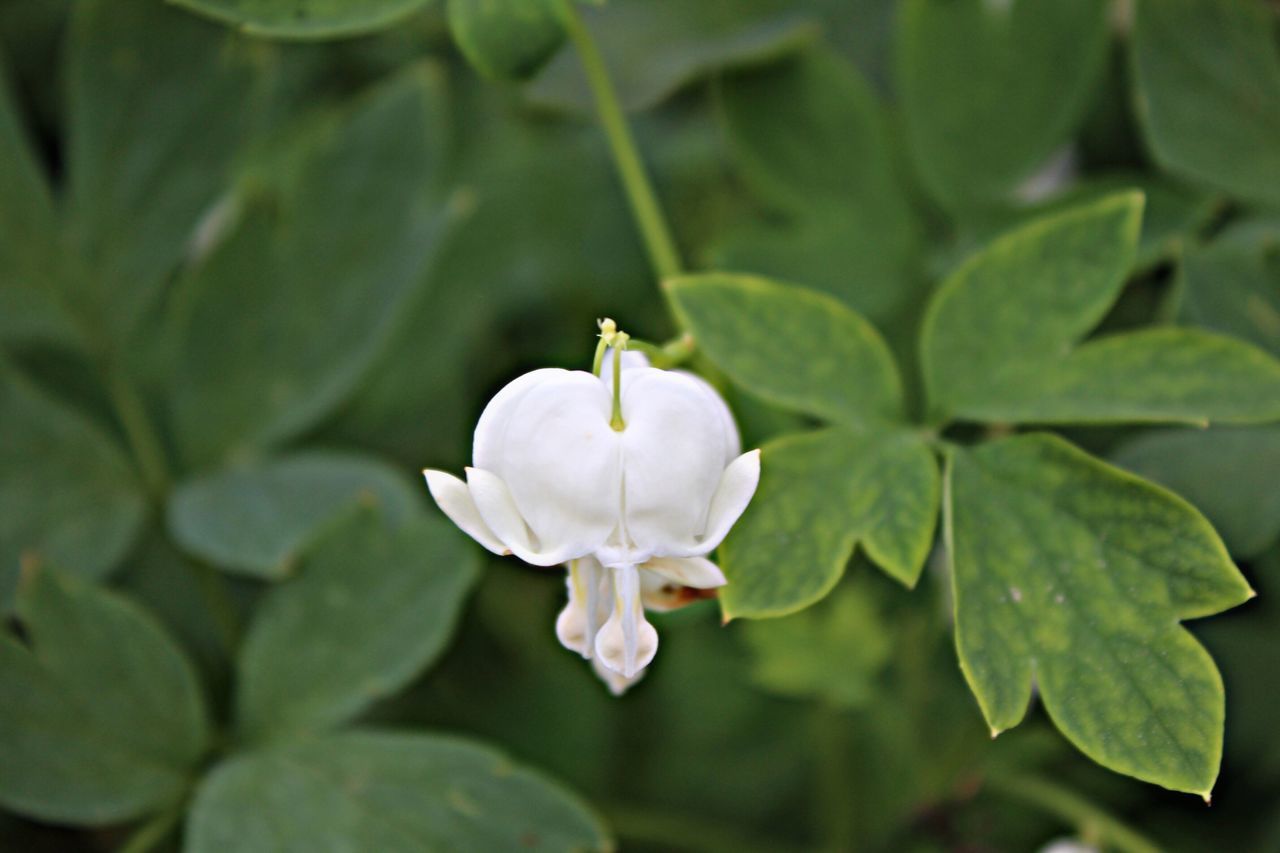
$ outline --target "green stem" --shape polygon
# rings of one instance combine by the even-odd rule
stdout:
[[[828,851],[843,851],[856,849],[856,837],[850,793],[852,786],[848,774],[848,741],[846,728],[848,722],[836,707],[824,702],[815,704],[812,729],[816,777],[815,781],[821,848]]]
[[[147,853],[163,842],[174,829],[184,814],[186,802],[184,798],[158,814],[135,830],[119,849],[117,853]]]
[[[1024,802],[1075,826],[1082,837],[1092,837],[1124,853],[1160,853],[1161,848],[1156,844],[1089,801],[1068,789],[1046,780],[1026,774],[989,775],[983,784],[987,789],[1008,798]]]
[[[601,373],[604,356],[608,348],[608,344],[602,336],[599,341],[594,355],[593,362],[592,373],[598,377]]]
[[[118,367],[108,366],[104,371],[104,379],[110,399],[123,428],[131,450],[138,464],[145,484],[153,498],[162,499],[170,487],[170,476],[164,450],[158,435],[135,388]]]
[[[560,0],[560,10],[569,37],[578,53],[595,101],[597,112],[610,146],[614,161],[652,264],[659,278],[666,279],[681,274],[682,266],[677,248],[646,171],[600,52],[574,5],[574,0]]]
[[[612,365],[613,383],[613,400],[611,426],[615,431],[622,431],[626,426],[622,416],[621,399],[621,372],[622,350],[615,347]]]

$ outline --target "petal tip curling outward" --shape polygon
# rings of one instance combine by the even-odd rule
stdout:
[[[476,505],[467,484],[458,478],[443,471],[425,468],[423,472],[429,491],[439,507],[457,526],[489,551],[499,555],[510,555],[511,551],[485,522]]]
[[[667,556],[688,557],[701,556],[711,552],[720,544],[745,510],[754,495],[759,483],[761,450],[754,449],[739,456],[725,469],[712,499],[704,532],[696,546],[673,552]]]

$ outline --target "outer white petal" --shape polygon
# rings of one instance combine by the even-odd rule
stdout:
[[[423,471],[430,492],[440,508],[456,525],[487,549],[495,554],[506,555],[512,552],[487,525],[477,508],[466,483],[452,475],[439,470],[427,469]]]
[[[502,448],[511,418],[518,404],[530,390],[547,381],[561,377],[571,372],[558,368],[544,368],[525,373],[505,385],[492,399],[481,414],[474,433],[472,458],[474,466],[490,471],[503,478],[508,474],[504,469]]]
[[[724,462],[726,466],[741,453],[741,441],[737,426],[729,407],[713,386],[701,377],[687,371],[676,371],[681,375],[688,376],[703,389],[710,406],[717,411],[723,430],[726,448]]]
[[[525,391],[510,414],[501,443],[503,478],[517,509],[531,532],[530,545],[540,553],[557,555],[559,562],[593,553],[617,526],[621,518],[622,480],[621,434],[610,427],[611,397],[600,381],[589,372],[565,372],[542,381]],[[482,514],[487,515],[484,504],[477,498]]]
[[[477,468],[466,468],[468,487],[475,504],[486,524],[515,555],[526,562],[540,566],[550,566],[566,562],[591,551],[576,540],[562,541],[546,547],[533,535],[516,505],[506,484],[493,473]]]
[[[666,555],[686,557],[705,555],[719,545],[750,502],[758,485],[760,469],[760,450],[756,449],[741,455],[726,468],[711,503],[705,528],[698,540],[686,548],[669,550]]]
[[[623,376],[622,413],[627,425],[622,434],[625,474],[625,528],[639,559],[672,554],[683,555],[694,543],[706,524],[708,511],[723,472],[726,438],[720,412],[699,383],[688,375],[649,368],[629,371]]]

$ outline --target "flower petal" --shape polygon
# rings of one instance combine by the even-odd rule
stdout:
[[[518,404],[530,390],[548,381],[562,377],[571,372],[560,368],[544,368],[525,373],[505,385],[492,399],[481,414],[474,433],[472,458],[474,466],[489,471],[504,479],[508,475],[504,468],[502,451],[507,430]]]
[[[642,603],[646,610],[657,612],[666,612],[682,608],[698,601],[716,597],[715,588],[697,588],[681,584],[654,572],[646,571],[642,568],[640,575]]]
[[[630,687],[643,678],[646,670],[640,670],[633,676],[629,678],[610,669],[601,662],[599,658],[592,658],[592,667],[596,674],[608,687],[612,695],[616,697],[624,694]]]
[[[596,654],[605,666],[629,679],[633,678],[651,662],[657,650],[658,640],[656,630],[645,618],[640,597],[639,571],[634,565],[612,569],[614,581],[614,611],[596,636]]]
[[[760,469],[760,450],[756,449],[741,455],[726,468],[711,503],[705,528],[697,540],[686,548],[673,548],[665,552],[667,556],[691,557],[705,555],[719,545],[750,502],[758,485]]]
[[[594,558],[586,557],[570,562],[567,582],[569,601],[556,620],[556,634],[562,645],[588,659],[594,657],[594,642],[600,626],[606,617],[602,611],[606,605],[601,599],[602,567]]]
[[[724,466],[730,464],[741,452],[741,440],[734,418],[727,404],[713,386],[700,376],[686,371],[675,371],[681,375],[689,377],[702,389],[710,407],[718,413],[723,432],[725,444]]]
[[[516,505],[506,484],[493,473],[478,468],[466,468],[468,487],[475,504],[486,524],[515,555],[526,562],[540,566],[556,565],[590,552],[590,548],[584,549],[581,542],[573,540],[563,541],[547,546],[533,535]]]
[[[681,586],[702,589],[716,588],[727,584],[727,579],[716,564],[702,557],[677,558],[673,557],[661,557],[651,559],[639,567],[643,570],[654,573]]]
[[[634,369],[623,375],[622,406],[626,427],[622,434],[625,475],[625,528],[638,560],[688,551],[706,524],[708,510],[724,470],[726,438],[722,415],[704,387],[687,374],[651,369]]]
[[[566,371],[536,384],[525,392],[510,415],[500,447],[504,481],[540,552],[559,555],[559,562],[593,553],[619,524],[621,518],[622,478],[621,434],[610,427],[611,400],[608,392],[593,374],[579,371]]]
[[[423,473],[432,496],[440,508],[457,526],[491,552],[501,555],[507,555],[512,552],[487,525],[476,506],[467,485],[460,479],[444,471],[425,469]]]

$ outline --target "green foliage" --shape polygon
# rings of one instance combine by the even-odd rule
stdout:
[[[800,282],[830,292],[876,321],[894,317],[913,290],[904,284],[913,276],[919,245],[918,223],[895,172],[890,137],[882,109],[872,92],[845,60],[823,49],[808,50],[779,67],[729,76],[724,84],[723,102],[730,147],[744,179],[759,199],[786,218],[782,224],[754,217],[729,228],[715,254],[720,265]]]
[[[186,463],[197,468],[289,438],[312,426],[350,394],[395,329],[399,313],[419,285],[441,227],[443,212],[426,201],[435,166],[428,141],[433,123],[432,107],[441,81],[427,67],[413,67],[373,92],[351,110],[302,129],[301,155],[287,172],[270,174],[267,186],[254,186],[232,228],[182,282],[176,295],[180,340],[172,375],[172,413]],[[235,317],[252,316],[254,323],[237,323]],[[352,221],[353,209],[364,213]]]
[[[450,30],[454,40],[472,65],[483,74],[498,79],[522,79],[531,76],[554,54],[564,39],[564,31],[551,0],[447,0],[447,11]]]
[[[1280,772],[1270,709],[1280,622],[1269,600],[1280,538],[1280,222],[1276,221],[1280,87],[1273,4],[1234,0],[1039,3],[1032,0],[624,0],[566,5],[482,0],[13,0],[0,7],[0,848],[25,850],[496,849],[783,850],[1032,850],[1073,831],[1105,850],[1275,849]],[[701,372],[730,401],[747,449],[763,446],[760,488],[714,558],[729,579],[718,600],[651,616],[662,638],[655,664],[621,702],[555,641],[562,575],[480,555],[429,506],[418,470],[464,466],[476,417],[498,388],[526,369],[590,364],[592,321],[609,315],[681,368]],[[1102,769],[1214,798],[1213,811]],[[1194,627],[1204,649],[1179,622],[1235,607],[1254,589],[1260,600]],[[675,241],[655,282],[653,222]],[[590,805],[522,764],[528,760],[590,795]],[[586,21],[563,47],[561,13]],[[597,41],[607,74],[578,55]],[[586,119],[601,97],[608,134]]]
[[[127,600],[46,569],[32,568],[25,574],[16,609],[25,631],[25,643],[10,637],[0,638],[0,802],[20,812],[53,821],[99,824],[136,817],[181,797],[209,743],[209,723],[196,675],[187,659],[152,617]]]
[[[463,598],[475,577],[474,557],[462,549],[460,536],[435,519],[423,519],[393,532],[362,513],[355,513],[312,546],[299,577],[273,590],[262,602],[249,629],[239,661],[238,727],[243,737],[254,740],[332,727],[350,718],[376,700],[396,692],[438,656],[451,633]],[[346,635],[347,639],[337,651],[323,642],[326,637]]]
[[[900,419],[902,406],[900,382],[893,359],[876,330],[857,314],[828,296],[751,277],[712,274],[673,280],[665,284],[684,323],[701,349],[738,384],[770,403],[840,423],[861,426]]]
[[[955,416],[971,420],[1048,423],[1136,421],[1245,422],[1280,418],[1280,364],[1259,350],[1229,338],[1183,329],[1155,329],[1108,336],[1081,344],[1081,339],[1101,318],[1114,301],[1133,262],[1139,230],[1142,197],[1128,193],[1042,218],[998,239],[957,269],[940,287],[929,309],[922,335],[922,358],[933,417],[941,421]]]
[[[322,39],[365,33],[395,24],[428,4],[432,0],[171,0],[176,4],[230,25],[250,35],[290,39]]]
[[[1153,154],[1171,170],[1249,200],[1270,205],[1280,204],[1280,153],[1274,141],[1280,134],[1280,56],[1274,39],[1274,13],[1264,5],[1241,0],[1139,0],[1135,4],[1132,59],[1137,86],[1138,112]]]
[[[421,494],[406,481],[404,474],[378,460],[353,454],[324,451],[295,453],[221,471],[180,485],[171,496],[168,509],[168,526],[173,539],[188,552],[229,571],[280,580],[295,571],[297,558],[329,524],[360,503],[376,505],[389,522],[399,525],[418,514],[422,507]]]
[[[0,603],[7,603],[20,563],[48,562],[88,576],[100,577],[114,569],[138,533],[145,515],[145,496],[136,474],[112,438],[78,412],[47,397],[0,363],[0,420],[5,438],[0,444]]]
[[[783,0],[745,0],[729,5],[718,2],[665,3],[660,0],[635,0],[583,9],[583,15],[609,61],[621,102],[630,110],[650,108],[692,81],[720,69],[757,64],[785,55],[813,39],[815,32],[812,19]],[[592,98],[576,57],[567,52],[557,57],[535,81],[529,93],[538,103],[563,109],[590,110]]]
[[[937,202],[951,208],[980,205],[1007,194],[1069,136],[1082,119],[1107,56],[1107,3],[1102,0],[1078,0],[1070,3],[992,2],[985,0],[906,0],[899,9],[897,68],[904,120],[911,154],[924,185]]]
[[[1043,433],[994,442],[976,450],[949,453],[945,506],[947,543],[953,572],[957,642],[961,665],[994,734],[1015,725],[1024,717],[1034,684],[1056,726],[1080,749],[1107,767],[1170,788],[1210,796],[1221,758],[1224,703],[1221,678],[1210,657],[1177,620],[1207,616],[1242,603],[1253,594],[1207,521],[1189,505],[1166,492],[1097,461],[1058,438]]]
[[[603,829],[577,801],[492,750],[461,740],[437,736],[371,732],[357,732],[310,740],[241,757],[218,767],[200,788],[193,810],[188,849],[196,853],[211,853],[232,847],[246,852],[278,850],[281,837],[301,849],[409,851],[462,849],[482,851],[544,846],[548,849],[605,850],[611,846]]]
[[[890,575],[909,587],[916,583],[931,543],[939,496],[939,473],[931,452],[919,437],[907,432],[834,428],[776,439],[763,447],[761,484],[751,504],[722,550],[722,563],[730,584],[721,596],[725,617],[777,615],[795,611],[822,598],[834,587],[858,544]]]

